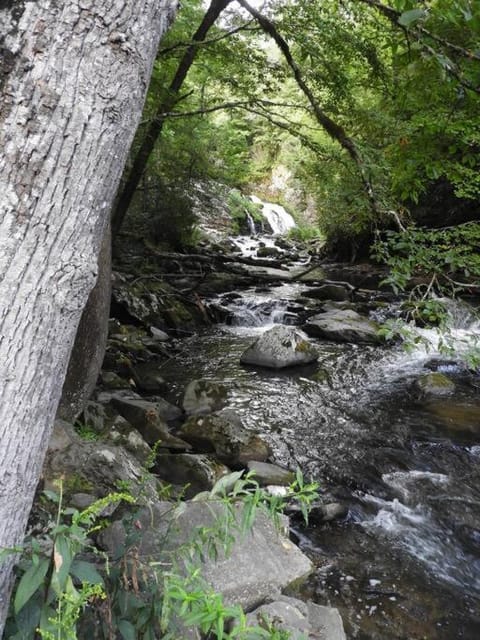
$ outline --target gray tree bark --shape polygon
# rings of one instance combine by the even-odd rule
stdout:
[[[74,421],[85,408],[96,384],[105,353],[108,335],[108,323],[111,300],[111,245],[112,241],[110,224],[108,224],[104,236],[100,250],[97,266],[97,278],[95,286],[91,291],[81,317],[70,357],[61,397],[57,412],[56,417],[70,422]]]
[[[97,256],[107,218],[140,114],[160,36],[169,24],[177,3],[173,0],[0,0],[0,391],[0,547],[12,547],[21,543],[48,441],[79,319],[96,278]],[[12,557],[0,564],[0,637],[3,629],[11,586]]]

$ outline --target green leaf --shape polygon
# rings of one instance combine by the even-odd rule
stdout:
[[[37,565],[32,565],[25,573],[22,577],[19,583],[15,594],[14,605],[15,614],[17,614],[30,599],[40,586],[42,586],[48,571],[49,566],[49,562],[47,558],[42,558]]]
[[[418,9],[413,9],[402,13],[398,20],[398,22],[401,26],[408,27],[415,22],[422,18],[426,15],[426,11],[423,9],[416,8]]]
[[[103,585],[104,583],[103,579],[92,563],[80,560],[74,560],[70,568],[70,573],[81,582],[85,582],[91,584],[98,584]]]
[[[124,640],[136,640],[137,636],[136,634],[136,630],[132,623],[126,620],[120,620],[118,623],[118,630]]]

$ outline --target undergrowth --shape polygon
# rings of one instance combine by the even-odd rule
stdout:
[[[102,640],[116,640],[119,636],[125,640],[180,640],[186,628],[196,628],[207,640],[283,640],[290,637],[272,621],[264,620],[260,626],[250,626],[241,607],[226,605],[220,595],[213,592],[202,576],[202,562],[205,558],[216,559],[221,554],[228,555],[236,539],[250,531],[260,510],[277,521],[287,501],[297,502],[306,520],[311,502],[318,497],[316,483],[306,483],[298,470],[295,478],[283,497],[271,495],[262,490],[251,473],[235,472],[220,479],[211,491],[197,495],[195,501],[206,501],[212,513],[210,526],[197,527],[185,543],[170,550],[159,550],[158,559],[144,558],[139,552],[144,533],[139,514],[142,507],[127,491],[110,494],[82,511],[65,506],[61,483],[58,494],[47,490],[42,499],[52,506],[52,518],[40,536],[27,536],[22,548],[1,551],[0,560],[8,553],[22,553],[17,568],[17,580],[4,638],[10,640],[74,640],[86,637]],[[125,541],[113,559],[100,550],[95,543],[96,536],[111,523],[104,518],[105,510],[113,505],[119,508],[130,505],[122,521],[125,529]],[[184,508],[184,503],[178,501],[165,516],[168,522],[165,540],[176,535],[172,528],[176,518]]]

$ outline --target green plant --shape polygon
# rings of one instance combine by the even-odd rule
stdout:
[[[246,226],[248,216],[251,216],[254,222],[262,223],[264,219],[261,213],[261,206],[255,203],[247,197],[243,195],[239,190],[232,189],[229,194],[227,203],[232,221],[233,231],[237,234],[242,226]]]
[[[89,441],[96,441],[100,439],[100,434],[94,430],[92,426],[84,422],[76,421],[74,426],[75,430],[82,439]]]
[[[289,230],[288,237],[294,240],[301,242],[307,242],[313,240],[325,240],[325,236],[321,231],[318,226],[314,225],[300,224],[296,224],[298,225]]]
[[[207,501],[212,511],[211,526],[197,527],[183,545],[174,548],[173,555],[157,562],[142,560],[138,551],[143,532],[135,510],[126,517],[126,535],[123,548],[118,549],[118,557],[108,559],[99,555],[90,538],[104,525],[98,519],[105,507],[121,500],[133,504],[133,498],[127,493],[115,493],[94,503],[82,512],[62,507],[62,496],[46,491],[46,498],[56,505],[56,520],[50,524],[43,539],[27,539],[20,566],[20,577],[12,604],[12,614],[8,622],[8,639],[31,640],[38,634],[45,640],[75,640],[83,611],[88,608],[90,622],[96,620],[95,626],[102,629],[103,637],[110,639],[117,630],[125,640],[155,640],[159,637],[173,640],[179,638],[183,627],[195,626],[207,637],[219,640],[282,640],[289,636],[266,621],[260,626],[249,626],[241,608],[225,605],[220,595],[214,593],[202,579],[201,564],[205,556],[216,558],[220,552],[228,554],[237,536],[245,534],[252,527],[259,508],[277,520],[287,501],[296,500],[307,520],[309,504],[317,497],[317,483],[306,483],[299,469],[294,481],[282,497],[272,496],[259,487],[252,473],[234,472],[220,479],[210,492],[197,497]],[[86,559],[80,556],[87,551],[95,555]],[[172,504],[172,513],[183,506]],[[165,535],[170,534],[170,524]]]
[[[99,526],[96,521],[107,506],[120,501],[133,502],[133,497],[124,493],[115,493],[96,501],[83,511],[63,507],[63,490],[61,482],[59,494],[48,491],[43,493],[56,507],[56,518],[49,524],[42,539],[27,538],[21,550],[23,554],[19,563],[19,578],[11,605],[11,613],[6,626],[6,637],[12,640],[28,640],[38,634],[48,640],[76,640],[76,626],[81,612],[92,600],[105,598],[104,581],[97,569],[95,563],[81,559],[80,554],[88,550],[96,553],[96,549],[92,546],[90,536]]]

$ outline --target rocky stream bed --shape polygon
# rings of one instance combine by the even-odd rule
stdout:
[[[378,337],[378,320],[397,312],[398,305],[389,292],[378,288],[381,272],[370,265],[322,264],[314,245],[308,252],[279,238],[277,243],[244,237],[193,255],[163,254],[151,246],[126,255],[115,277],[109,343],[97,389],[83,417],[83,427],[96,434],[96,442],[86,442],[64,424],[57,425],[45,468],[44,483],[48,486],[60,473],[67,476],[73,505],[112,490],[121,481],[135,485],[156,441],[162,440],[153,472],[159,480],[179,487],[187,483],[186,499],[211,488],[218,478],[232,469],[255,469],[262,485],[286,484],[296,468],[320,484],[320,498],[306,527],[293,512],[289,535],[313,564],[310,571],[302,565],[295,577],[309,573],[296,595],[313,605],[335,607],[340,613],[347,638],[363,640],[474,640],[480,636],[480,377],[458,362],[421,349],[410,354]],[[341,621],[331,608],[302,614],[308,638],[344,638]],[[463,307],[452,319],[452,332],[459,339],[479,331],[478,321]],[[238,577],[225,567],[221,580],[231,586]],[[155,476],[146,487],[153,501],[158,488]],[[246,604],[256,606],[273,595],[267,593]]]

